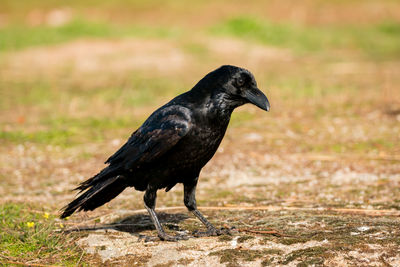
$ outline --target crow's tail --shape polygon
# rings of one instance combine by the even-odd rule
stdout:
[[[102,205],[108,202],[114,198],[122,192],[127,186],[126,181],[124,176],[120,175],[113,174],[114,172],[107,167],[101,172],[95,176],[80,184],[81,185],[75,189],[80,191],[80,195],[74,200],[62,209],[63,211],[62,215],[59,217],[64,218],[69,216],[76,211],[85,210],[83,211],[93,210]]]

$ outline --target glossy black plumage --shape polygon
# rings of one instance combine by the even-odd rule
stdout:
[[[62,218],[69,216],[76,210],[93,210],[114,198],[127,187],[133,187],[138,190],[146,192],[144,199],[146,207],[152,215],[161,239],[174,240],[171,238],[167,238],[161,226],[157,227],[158,221],[154,212],[156,191],[164,188],[168,191],[178,183],[183,183],[185,187],[185,205],[192,211],[198,212],[196,207],[194,193],[200,171],[215,153],[225,133],[233,110],[237,107],[250,102],[265,110],[269,111],[269,103],[264,94],[258,89],[253,75],[248,71],[238,67],[225,65],[208,74],[202,79],[189,91],[178,96],[154,112],[117,152],[105,162],[109,165],[98,174],[84,182],[77,188],[82,194],[64,208]],[[207,225],[208,230],[213,230],[204,217],[198,218]]]

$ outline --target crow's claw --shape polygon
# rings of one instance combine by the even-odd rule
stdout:
[[[181,240],[188,240],[190,236],[178,234],[174,236],[169,235],[165,234],[166,235],[158,236],[153,236],[139,235],[138,241],[144,240],[144,242],[148,242],[163,241],[170,241],[175,242]]]
[[[187,240],[190,238],[186,235],[184,235],[178,234],[174,236],[169,235],[165,234],[166,235],[159,235],[159,238],[163,241],[170,241],[175,242],[181,240]]]
[[[219,230],[221,233],[222,234],[229,235],[233,235],[238,233],[237,228],[236,230],[235,226],[233,226],[229,228],[225,227],[223,227]]]
[[[149,236],[143,235],[139,235],[138,240],[139,241],[150,242],[159,241],[159,237],[155,236]]]
[[[216,236],[221,235],[219,231],[219,230],[216,229],[214,230],[200,231],[196,230],[191,234],[195,237],[201,237]]]
[[[233,227],[229,229],[230,228],[224,228],[224,227],[219,229],[215,228],[211,228],[204,232],[204,231],[202,232],[197,230],[192,233],[194,237],[204,237],[211,236],[228,235],[232,235],[235,231],[236,233],[236,229]]]

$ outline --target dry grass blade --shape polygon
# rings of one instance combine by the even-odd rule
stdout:
[[[38,264],[30,263],[26,263],[15,261],[6,261],[3,263],[10,264],[11,264],[19,266],[29,266],[46,267],[60,267],[60,265],[52,265]]]
[[[273,235],[279,237],[292,237],[292,236],[281,233],[275,230],[268,230],[270,231],[265,230],[247,229],[243,228],[245,229],[238,229],[239,232],[244,232],[256,234],[265,235]]]

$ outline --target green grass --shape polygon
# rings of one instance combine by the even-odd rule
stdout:
[[[392,21],[383,21],[378,23],[362,26],[355,25],[333,26],[307,26],[290,23],[279,23],[243,15],[220,22],[210,28],[209,33],[216,35],[226,35],[259,42],[272,46],[288,48],[296,52],[313,52],[325,50],[355,50],[374,58],[400,58],[400,23]],[[32,27],[19,23],[12,23],[0,29],[0,51],[16,50],[34,46],[56,44],[80,38],[113,38],[134,37],[167,38],[176,37],[184,34],[183,29],[175,27],[141,25],[137,24],[126,24],[120,25],[99,21],[92,21],[77,17],[65,25],[54,27],[46,25],[41,25]],[[207,51],[199,44],[188,44],[183,47],[193,54],[203,54]]]
[[[94,117],[76,118],[57,116],[58,117],[53,117],[42,121],[43,125],[47,125],[51,128],[59,129],[66,128],[81,128],[101,130],[106,130],[113,129],[130,127],[133,125],[137,125],[140,121],[135,122],[132,118],[126,117],[110,118],[112,117],[100,118]]]
[[[51,90],[51,84],[46,81],[37,81],[33,82],[13,81],[10,82],[6,81],[2,81],[0,78],[0,91],[3,97],[0,101],[0,109],[4,110],[11,109],[15,109],[15,105],[21,106],[25,105],[46,106],[52,106],[55,102],[57,98],[61,98],[66,93],[57,94],[55,91]]]
[[[247,40],[257,41],[272,46],[288,48],[298,52],[313,52],[325,50],[358,50],[368,56],[379,58],[400,58],[400,23],[390,21],[364,26],[349,25],[341,26],[305,26],[288,23],[278,23],[260,19],[253,16],[238,16],[216,24],[210,29],[211,33],[218,35],[225,35],[232,36]]]
[[[0,51],[15,50],[22,49],[27,47],[43,45],[50,45],[64,42],[80,38],[118,38],[125,37],[166,38],[178,35],[180,34],[180,29],[155,26],[153,27],[141,25],[115,25],[108,23],[96,21],[91,21],[79,18],[77,18],[62,26],[55,27],[44,25],[30,27],[24,24],[12,24],[2,28],[0,28]]]
[[[61,264],[64,266],[74,266],[80,259],[82,252],[80,248],[73,244],[72,238],[68,235],[63,234],[55,231],[62,229],[63,225],[55,221],[55,217],[44,212],[34,212],[31,207],[27,204],[6,203],[0,205],[0,261],[5,263],[18,261],[23,263],[32,260],[40,259],[42,263],[53,264]]]
[[[262,250],[228,249],[222,249],[224,250],[214,251],[216,252],[211,252],[210,255],[215,256],[220,256],[220,263],[227,263],[227,266],[239,266],[238,261],[250,262],[260,258],[262,258],[266,255],[271,254],[279,254],[283,252],[279,250]]]
[[[140,74],[134,73],[116,82],[115,86],[100,86],[93,84],[79,84],[48,81],[40,80],[36,81],[0,82],[0,88],[13,88],[13,90],[1,90],[5,97],[0,100],[0,107],[3,111],[14,113],[16,106],[23,119],[23,123],[11,120],[7,120],[0,123],[0,140],[15,143],[34,142],[32,143],[57,145],[65,147],[90,142],[101,142],[109,138],[117,138],[120,134],[119,130],[123,129],[125,133],[124,137],[139,126],[149,116],[151,111],[181,92],[189,86],[178,80],[174,80],[163,77],[147,78]],[[83,116],[78,111],[87,109],[88,105],[97,109],[104,109],[112,112],[105,114],[94,114]],[[127,111],[149,106],[153,107],[149,112],[133,115]],[[69,105],[73,101],[76,106],[75,111],[69,112]],[[36,111],[32,113],[24,107],[35,107]],[[111,111],[116,110],[126,110],[122,114],[119,112],[115,114]]]
[[[231,35],[237,37],[258,41],[269,45],[278,46],[285,46],[294,48],[310,50],[319,47],[321,44],[315,41],[314,36],[300,27],[288,24],[279,24],[261,20],[253,17],[254,16],[242,16],[240,17],[236,17],[223,22],[216,25],[211,28],[211,32],[215,34]]]
[[[15,130],[1,131],[0,134],[0,140],[7,141],[14,143],[22,143],[29,142],[46,145],[47,144],[65,147],[82,144],[89,142],[103,142],[107,139],[109,133],[115,136],[113,137],[119,136],[119,129],[126,129],[127,134],[138,127],[142,121],[142,118],[135,119],[121,116],[116,118],[109,117],[103,118],[93,117],[75,118],[59,116],[54,116],[41,120],[40,126],[47,128],[43,130],[29,131],[23,130],[23,127],[19,127]]]
[[[76,143],[76,141],[72,140],[75,135],[74,130],[70,129],[64,129],[66,130],[58,129],[50,129],[45,131],[38,131],[30,133],[23,131],[4,131],[0,132],[0,140],[7,141],[15,143],[34,142],[35,143],[56,145],[63,146],[67,146]]]
[[[91,142],[102,142],[106,139],[119,137],[122,128],[125,133],[124,137],[139,126],[149,116],[151,111],[181,92],[189,86],[180,81],[159,77],[146,78],[139,73],[128,74],[122,81],[117,81],[115,86],[102,86],[87,84],[78,84],[47,81],[42,80],[25,82],[0,82],[0,88],[13,88],[13,90],[4,90],[5,98],[0,99],[0,108],[9,113],[17,107],[24,120],[23,124],[11,120],[0,122],[0,140],[15,143],[33,142],[39,144],[48,144],[66,147]],[[126,111],[122,113],[95,114],[83,116],[79,114],[79,110],[87,109],[88,105],[94,107],[111,111],[117,109]],[[153,107],[149,112],[133,115],[127,111],[151,105]],[[73,101],[76,105],[75,111],[69,112],[69,105]],[[32,113],[23,109],[28,106],[35,107],[36,111]]]
[[[4,97],[0,98],[0,108],[4,110],[13,109],[17,106],[34,106],[44,109],[51,107],[54,115],[54,106],[62,106],[67,104],[74,100],[81,104],[85,107],[89,104],[95,102],[104,102],[105,106],[110,107],[121,104],[125,107],[132,107],[145,106],[149,104],[153,104],[163,100],[169,99],[189,88],[194,84],[187,84],[178,78],[170,79],[165,77],[157,76],[148,77],[141,73],[134,72],[130,72],[125,74],[120,80],[113,80],[112,74],[103,73],[102,75],[107,77],[106,82],[99,86],[94,77],[86,77],[88,81],[85,83],[59,79],[55,80],[46,80],[39,77],[35,80],[31,81],[4,81],[0,80],[0,91]],[[68,71],[61,73],[61,76],[68,75]]]
[[[286,265],[295,260],[297,260],[301,259],[301,263],[296,266],[300,266],[321,265],[325,262],[324,261],[327,256],[323,254],[329,249],[327,248],[318,246],[316,247],[311,247],[306,249],[302,249],[294,251],[288,254],[282,264]]]

